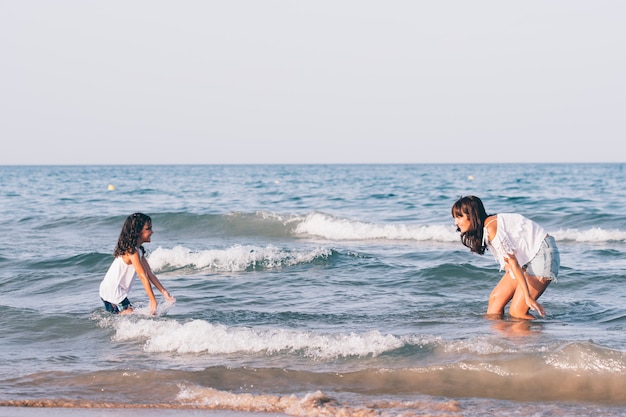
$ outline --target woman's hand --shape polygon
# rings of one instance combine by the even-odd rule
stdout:
[[[532,310],[536,311],[541,317],[545,316],[546,312],[543,306],[535,300],[534,300],[530,297],[526,297],[526,303],[528,307]]]

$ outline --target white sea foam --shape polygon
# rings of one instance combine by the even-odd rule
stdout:
[[[134,340],[145,341],[144,348],[146,352],[205,353],[211,355],[238,353],[254,354],[259,353],[275,354],[280,352],[297,353],[315,359],[328,359],[353,356],[376,356],[388,351],[397,349],[408,343],[407,339],[376,331],[328,334],[309,331],[286,329],[268,329],[245,327],[231,327],[221,324],[215,324],[197,319],[182,323],[170,319],[160,320],[123,318],[125,319],[106,322],[116,328],[115,340],[121,341]]]
[[[578,372],[586,372],[602,374],[626,374],[626,353],[602,347],[589,342],[583,343],[578,342],[576,343],[571,343],[556,351],[549,354],[545,359],[547,364],[557,369],[570,370]]]
[[[157,271],[169,268],[177,269],[188,267],[200,270],[206,269],[221,272],[238,272],[260,267],[268,269],[294,265],[311,262],[318,258],[328,257],[332,254],[332,250],[327,248],[317,248],[309,250],[298,250],[294,251],[281,249],[271,245],[265,247],[236,245],[229,248],[198,251],[193,251],[182,246],[178,246],[168,249],[160,247],[149,254],[150,266]]]
[[[518,351],[513,347],[504,345],[497,339],[482,338],[463,341],[445,341],[438,337],[418,335],[397,336],[390,334],[383,334],[376,330],[364,332],[332,333],[276,328],[272,329],[247,327],[235,327],[211,323],[204,320],[197,319],[181,323],[172,319],[157,320],[125,318],[121,320],[103,320],[101,326],[106,327],[113,326],[116,330],[115,341],[140,340],[144,342],[144,349],[149,352],[203,353],[211,355],[239,353],[254,354],[298,353],[314,359],[329,359],[354,356],[358,357],[375,356],[407,346],[438,348],[443,354],[456,353],[470,353],[486,355]]]
[[[460,411],[460,407],[455,400],[428,400],[406,401],[390,400],[378,401],[370,398],[367,404],[355,403],[353,398],[349,401],[342,401],[321,391],[309,392],[301,396],[293,394],[280,396],[269,394],[239,393],[198,386],[179,384],[180,391],[177,398],[182,403],[213,410],[221,410],[244,411],[248,413],[279,413],[283,415],[306,417],[327,417],[331,416],[354,417],[380,417],[428,415],[433,416],[449,416],[453,412],[455,416]]]
[[[626,231],[615,229],[604,229],[595,227],[590,229],[585,230],[571,229],[559,230],[550,234],[554,235],[556,240],[583,242],[612,242],[610,241],[622,242],[626,241]]]
[[[450,242],[458,240],[458,236],[453,225],[415,225],[398,223],[388,224],[379,224],[334,217],[330,215],[316,212],[308,215],[296,228],[296,233],[305,235],[318,236],[332,240],[360,240],[379,239],[398,240],[439,241]]]

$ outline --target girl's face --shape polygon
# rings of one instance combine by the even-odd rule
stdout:
[[[151,241],[151,237],[153,233],[152,226],[151,222],[146,222],[140,234],[139,240],[143,243],[149,242]]]
[[[454,217],[454,223],[457,228],[461,233],[465,233],[466,232],[470,229],[471,223],[470,219],[466,213],[461,212],[460,216]]]

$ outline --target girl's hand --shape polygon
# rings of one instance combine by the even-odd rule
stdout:
[[[171,296],[169,292],[166,290],[164,290],[163,294],[167,302],[174,303],[176,301],[175,297]]]
[[[526,302],[528,306],[531,310],[537,311],[537,312],[541,317],[545,317],[546,312],[543,306],[539,303],[531,298],[527,298]]]

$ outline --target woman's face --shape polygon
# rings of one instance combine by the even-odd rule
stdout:
[[[458,216],[454,218],[454,223],[457,228],[461,233],[465,233],[466,232],[470,229],[471,223],[470,219],[469,218],[466,213],[462,213]]]

